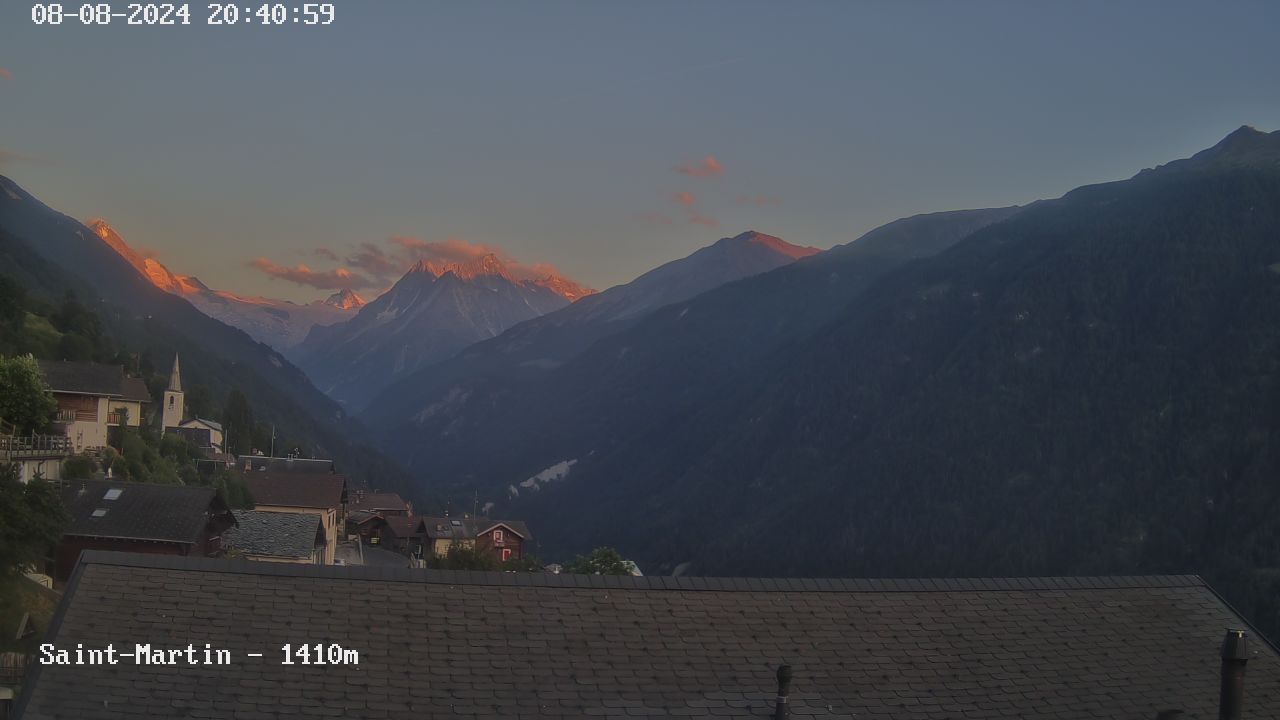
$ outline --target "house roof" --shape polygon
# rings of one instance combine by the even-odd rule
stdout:
[[[126,482],[111,480],[72,481],[63,491],[62,497],[71,519],[63,535],[183,543],[193,543],[199,541],[209,523],[209,513],[227,513],[228,509],[212,488],[206,487]]]
[[[388,515],[384,516],[385,522],[397,538],[407,538],[414,535],[420,524],[420,519],[412,516]]]
[[[181,427],[186,427],[198,425],[201,425],[215,431],[222,432],[223,429],[221,424],[215,421],[197,417],[186,421],[180,424]]]
[[[122,399],[144,403],[148,403],[152,402],[152,397],[149,389],[145,381],[140,378],[126,377],[122,379],[120,394]]]
[[[311,556],[316,546],[325,543],[320,516],[312,514],[237,510],[233,512],[238,524],[224,535],[224,546],[230,550],[236,550],[248,555],[265,556],[284,558],[306,558]]]
[[[337,508],[342,502],[345,486],[345,476],[327,473],[277,472],[261,470],[244,472],[243,476],[256,505],[310,508]]]
[[[240,455],[238,463],[243,471],[267,471],[279,474],[290,472],[306,474],[333,473],[335,468],[332,459],[283,458],[254,455]]]
[[[84,362],[56,361],[39,361],[39,365],[45,381],[53,392],[61,393],[113,397],[129,396],[126,399],[151,402],[150,392],[141,380],[126,377],[121,366]]]
[[[501,525],[520,535],[524,540],[530,540],[532,535],[523,521],[505,520],[496,520],[485,518],[447,517],[421,517],[420,521],[425,525],[426,536],[433,539],[473,539],[497,526]]]
[[[34,665],[17,712],[24,720],[195,715],[215,719],[289,712],[316,716],[339,709],[347,718],[544,717],[716,716],[771,717],[778,665],[792,666],[792,715],[840,718],[1155,718],[1160,710],[1181,709],[1190,717],[1216,717],[1223,628],[1244,626],[1241,619],[1195,576],[965,580],[792,580],[590,576],[297,565],[88,552],[72,580],[44,641],[63,647],[169,641],[230,650],[233,663],[199,667],[121,664],[112,666]],[[1255,636],[1246,679],[1244,718],[1261,720],[1280,706],[1280,654]],[[314,640],[358,651],[360,665],[282,666],[277,656],[281,645]]]
[[[385,492],[364,493],[362,497],[358,493],[351,497],[350,507],[370,511],[386,510],[407,511],[408,503],[396,493]]]

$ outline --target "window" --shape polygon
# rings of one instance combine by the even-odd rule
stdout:
[[[92,517],[97,518],[103,517],[108,513],[107,509],[103,508],[97,508],[92,513]]]
[[[504,542],[504,534],[502,530],[494,530],[493,533],[493,540],[496,545],[502,545]]]
[[[504,548],[501,552],[501,558],[503,562],[507,561],[511,558],[512,554],[512,550],[508,548]]]
[[[103,499],[109,501],[113,501],[119,498],[124,490],[121,489],[113,488],[108,490],[105,494]]]
[[[175,407],[175,397],[170,395],[169,400],[169,406],[171,409]]]

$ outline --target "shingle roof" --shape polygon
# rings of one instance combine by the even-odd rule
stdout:
[[[325,473],[279,472],[261,470],[245,472],[243,476],[256,505],[313,508],[330,508],[340,506],[345,486],[345,476]]]
[[[306,558],[311,556],[318,542],[323,544],[320,516],[312,514],[237,510],[233,512],[239,526],[226,531],[223,543],[228,550],[235,550],[250,555],[284,558]]]
[[[951,580],[764,580],[481,573],[271,564],[87,552],[45,641],[64,647],[146,643],[225,647],[234,663],[220,666],[35,666],[24,700],[26,720],[51,718],[340,716],[354,718],[676,717],[770,717],[777,666],[785,662],[794,669],[790,708],[796,717],[925,719],[956,718],[1115,718],[1151,720],[1163,709],[1181,709],[1188,719],[1217,717],[1220,645],[1225,629],[1244,622],[1196,577]],[[1246,680],[1245,719],[1273,718],[1280,703],[1280,655],[1255,636]],[[360,665],[282,666],[279,646],[302,641],[335,644],[360,652]]]
[[[183,543],[193,543],[199,540],[209,521],[209,511],[226,512],[227,508],[210,487],[167,485],[101,480],[71,481],[61,495],[71,519],[63,534],[91,537],[146,540]],[[110,493],[115,499],[105,499]]]
[[[125,396],[129,399],[151,402],[151,395],[144,382],[135,378],[126,378],[122,366],[82,362],[58,361],[40,361],[39,366],[46,382],[54,392],[115,397]]]

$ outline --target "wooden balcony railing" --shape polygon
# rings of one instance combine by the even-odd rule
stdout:
[[[34,435],[32,436],[0,436],[0,459],[9,460],[28,458],[43,458],[61,457],[71,454],[73,450],[71,438],[60,435]]]

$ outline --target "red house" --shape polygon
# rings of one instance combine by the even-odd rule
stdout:
[[[521,521],[475,518],[425,517],[420,519],[420,533],[429,541],[431,552],[440,557],[447,555],[450,548],[455,545],[467,547],[473,546],[490,550],[502,561],[523,558],[525,544],[533,540],[526,524]]]

